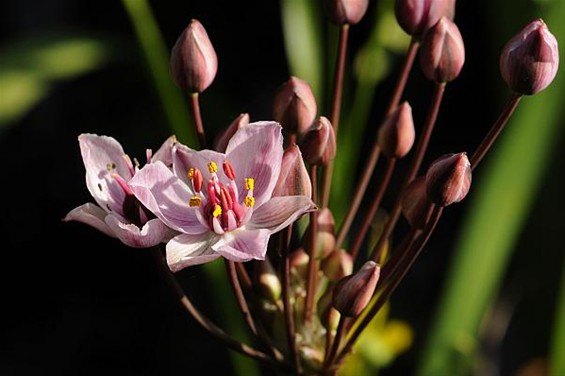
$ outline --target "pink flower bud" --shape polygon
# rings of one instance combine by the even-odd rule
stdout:
[[[272,196],[279,196],[302,195],[312,198],[312,184],[299,148],[296,144],[291,144],[284,152],[279,177],[274,189]]]
[[[301,148],[303,151],[304,159],[309,163],[313,165],[318,165],[325,166],[335,157],[336,151],[336,144],[335,133],[331,123],[326,117],[320,116],[314,123],[310,129],[305,133],[301,141]]]
[[[535,94],[545,89],[553,80],[556,76],[559,64],[559,58],[558,43],[555,37],[548,29],[544,21],[540,19],[536,19],[528,24],[517,34],[507,42],[502,51],[499,62],[501,75],[511,90],[517,93],[525,95],[530,95]]]
[[[413,145],[415,138],[415,132],[412,114],[412,109],[408,102],[404,102],[386,117],[378,132],[378,140],[379,146],[385,155],[389,158],[402,158],[409,152]]]
[[[374,293],[380,274],[380,266],[376,263],[372,261],[367,261],[359,271],[354,274],[345,277],[336,284],[333,295],[333,306],[343,315],[349,317],[355,317],[359,315],[369,303]]]
[[[439,158],[431,164],[425,176],[426,182],[426,192],[431,201],[437,205],[442,206],[446,206],[461,201],[467,194],[470,188],[472,177],[470,163],[465,152],[456,154],[447,154]]]
[[[395,14],[398,22],[404,31],[410,35],[419,38],[438,21],[443,16],[453,21],[455,12],[455,0],[396,0],[395,7]]]
[[[364,16],[368,8],[369,0],[326,0],[326,7],[329,18],[331,22],[337,25],[350,24],[357,24]]]
[[[282,289],[280,281],[271,263],[268,259],[260,261],[256,261],[253,268],[254,286],[260,296],[271,301],[275,301],[280,298]]]
[[[463,40],[457,25],[446,17],[443,17],[424,35],[420,49],[420,64],[425,76],[430,80],[440,83],[450,82],[458,76],[464,64],[465,58],[465,50]]]
[[[428,218],[428,209],[432,203],[428,197],[426,191],[426,180],[423,176],[417,178],[410,183],[404,190],[401,197],[401,204],[402,212],[408,222],[412,227],[420,229],[424,228]]]
[[[334,282],[336,282],[345,277],[351,274],[353,270],[353,261],[350,254],[342,249],[340,250],[335,249],[330,252],[328,256],[321,261],[320,268],[328,279]]]
[[[293,76],[280,87],[275,96],[273,108],[273,118],[281,124],[286,132],[290,134],[297,134],[300,136],[309,129],[316,117],[317,113],[317,104],[311,87],[307,82]]]
[[[213,150],[224,153],[226,149],[228,143],[231,138],[237,130],[246,125],[250,123],[250,117],[248,113],[242,113],[235,119],[234,119],[226,129],[217,135],[216,140],[215,139]]]
[[[170,63],[172,76],[174,81],[179,87],[192,93],[200,93],[210,86],[216,76],[218,63],[217,56],[206,31],[202,25],[198,20],[192,19],[177,40],[172,49]]]

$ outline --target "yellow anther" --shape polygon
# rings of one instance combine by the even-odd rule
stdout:
[[[253,207],[255,203],[255,198],[251,196],[246,196],[244,200],[244,204],[248,207]]]
[[[254,178],[245,178],[245,189],[249,190],[253,190],[254,188]]]
[[[214,209],[212,213],[213,217],[219,217],[222,213],[222,209],[220,205],[218,204],[216,204]]]
[[[189,206],[192,207],[198,207],[200,206],[202,201],[201,198],[197,196],[194,196],[190,198],[189,202]]]
[[[194,178],[195,170],[196,172],[195,168],[190,168],[188,171],[187,175],[189,179],[193,179]]]
[[[218,168],[217,164],[213,161],[212,161],[208,163],[208,168],[210,173],[216,173],[218,169]]]
[[[112,162],[108,162],[106,165],[106,169],[109,171],[113,170],[117,167],[116,163]]]

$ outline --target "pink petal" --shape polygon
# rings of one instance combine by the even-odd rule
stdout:
[[[226,149],[226,158],[233,166],[236,173],[236,179],[240,196],[243,196],[247,193],[244,189],[244,178],[255,178],[255,188],[254,192],[255,200],[255,205],[260,206],[271,197],[275,185],[279,176],[283,153],[283,141],[280,124],[269,121],[261,121],[247,124],[238,129],[234,135],[230,140]]]
[[[185,182],[190,185],[187,176],[187,174],[190,168],[194,168],[200,170],[203,176],[204,182],[207,182],[212,176],[209,171],[208,164],[212,161],[216,163],[218,167],[218,175],[223,177],[223,172],[222,165],[226,155],[210,150],[197,151],[179,143],[174,146],[172,155],[173,163],[173,171],[175,175]]]
[[[244,230],[238,230],[224,234],[221,239],[221,240],[212,246],[215,252],[230,260],[237,262],[245,262],[253,259],[264,260],[266,255],[268,242],[271,232],[265,229],[259,229],[250,231]]]
[[[272,198],[267,202],[261,206],[255,209],[249,221],[246,225],[247,228],[254,229],[264,228],[268,229],[273,233],[278,231],[286,227],[295,221],[306,212],[310,212],[316,210],[317,208],[313,201],[309,198],[305,196],[278,196]]]
[[[108,216],[108,213],[98,206],[92,203],[87,203],[75,208],[68,213],[63,219],[65,221],[76,221],[84,223],[93,227],[110,237],[116,237],[116,236],[109,226],[105,222],[105,217]]]
[[[175,230],[189,234],[199,234],[208,231],[209,229],[200,212],[201,208],[189,206],[188,202],[194,195],[190,187],[177,178],[162,162],[157,161],[154,163],[148,164],[136,173],[129,184],[134,193],[141,203],[152,212],[168,226]]]
[[[207,263],[221,256],[212,249],[213,244],[218,241],[218,237],[208,231],[207,233],[196,235],[181,234],[171,239],[166,246],[166,251],[167,263],[172,271],[176,272],[189,266]]]
[[[166,139],[159,149],[152,155],[151,162],[158,161],[158,160],[163,162],[168,167],[172,165],[172,151],[173,147],[177,142],[177,138],[173,135]]]
[[[108,136],[101,136],[94,134],[81,134],[78,138],[82,156],[85,167],[88,173],[98,175],[99,171],[107,171],[108,163],[114,163],[115,167],[114,171],[128,181],[132,176],[123,157],[125,153],[119,142],[113,138]]]
[[[153,219],[147,222],[141,229],[137,225],[124,223],[114,216],[108,215],[106,218],[106,223],[114,232],[117,237],[125,244],[131,247],[138,248],[146,248],[155,246],[170,239],[173,234],[171,229],[167,227],[158,219]]]

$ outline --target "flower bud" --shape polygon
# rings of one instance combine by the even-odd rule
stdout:
[[[310,129],[305,133],[301,141],[301,149],[303,150],[304,158],[307,162],[313,165],[317,165],[326,166],[335,157],[336,151],[336,144],[335,133],[331,123],[326,117],[320,116],[314,123]]]
[[[463,40],[457,25],[446,17],[443,17],[424,35],[420,49],[420,64],[425,76],[430,80],[440,83],[450,82],[458,76],[464,64],[465,58],[465,50]]]
[[[347,252],[342,249],[340,250],[335,249],[330,252],[328,256],[323,259],[320,264],[320,268],[326,277],[331,281],[336,282],[345,277],[351,274],[353,270],[353,261],[351,255]]]
[[[431,164],[425,176],[426,182],[426,192],[431,201],[437,205],[442,206],[446,206],[461,201],[467,194],[470,188],[472,177],[470,163],[465,152],[456,154],[447,154],[439,158]]]
[[[172,76],[174,81],[179,87],[192,93],[200,93],[210,86],[216,76],[218,63],[217,56],[206,31],[202,25],[198,20],[192,19],[177,40],[172,49],[170,63]]]
[[[300,247],[290,253],[289,257],[289,261],[291,269],[296,275],[305,279],[308,272],[309,257],[308,253],[303,249],[305,248]]]
[[[337,25],[350,24],[357,24],[364,16],[368,8],[369,0],[326,0],[326,7],[327,13],[331,22]]]
[[[441,17],[445,17],[453,21],[455,14],[455,0],[396,0],[395,7],[395,14],[399,24],[405,32],[414,37],[419,38],[438,21]]]
[[[333,297],[333,306],[343,315],[349,317],[355,317],[359,315],[369,303],[375,290],[380,274],[380,266],[376,263],[372,261],[367,261],[357,273],[348,276],[339,281],[334,288]]]
[[[340,316],[339,312],[334,308],[332,304],[333,290],[333,286],[330,285],[324,292],[317,302],[316,306],[318,315],[322,324],[326,329],[332,333],[336,331],[339,324],[339,320]]]
[[[409,152],[413,145],[415,138],[415,131],[412,114],[412,109],[408,102],[404,102],[386,117],[378,132],[378,140],[379,146],[385,155],[389,158],[402,158]]]
[[[402,212],[408,222],[412,227],[420,229],[424,228],[428,218],[428,210],[432,203],[428,197],[426,191],[426,181],[425,177],[421,176],[412,181],[402,192],[401,201],[401,206]]]
[[[275,301],[280,298],[282,289],[280,281],[272,265],[268,259],[255,262],[253,270],[254,282],[253,284],[261,297],[271,301]]]
[[[557,73],[559,62],[559,58],[558,43],[555,37],[548,29],[544,21],[540,19],[536,19],[528,24],[517,34],[506,43],[501,53],[499,62],[501,75],[511,90],[517,93],[525,95],[530,95],[535,94],[545,89],[553,80]]]
[[[248,113],[242,113],[235,119],[234,119],[226,129],[217,135],[216,140],[215,139],[213,150],[224,153],[226,149],[228,143],[231,138],[237,130],[246,125],[250,123],[250,117]]]
[[[284,151],[278,180],[275,186],[272,196],[279,196],[302,195],[312,198],[312,184],[299,148],[296,144],[292,144]]]
[[[293,76],[280,87],[275,96],[273,110],[273,118],[281,124],[286,132],[290,134],[297,134],[300,136],[309,129],[316,117],[317,113],[317,104],[311,86],[305,81]]]

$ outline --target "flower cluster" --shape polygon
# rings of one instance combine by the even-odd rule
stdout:
[[[445,208],[464,199],[471,188],[472,172],[488,152],[522,98],[540,92],[551,83],[558,71],[558,43],[541,19],[534,20],[508,41],[500,56],[500,71],[511,92],[511,99],[473,154],[460,151],[442,155],[422,171],[422,164],[447,84],[458,78],[465,61],[464,41],[455,22],[455,0],[396,0],[395,9],[398,24],[410,37],[405,63],[387,111],[375,135],[375,140],[344,217],[336,219],[329,202],[334,162],[339,154],[337,145],[342,81],[349,28],[362,20],[368,8],[369,0],[327,0],[326,15],[340,32],[332,106],[328,116],[322,115],[309,82],[293,75],[280,86],[273,99],[272,119],[252,122],[248,113],[240,114],[210,145],[199,109],[200,94],[212,85],[218,68],[217,55],[203,25],[193,18],[172,48],[170,64],[173,81],[189,94],[200,148],[194,149],[170,136],[155,153],[148,149],[145,166],[130,158],[114,138],[92,134],[79,135],[79,144],[86,171],[86,184],[97,204],[88,203],[71,210],[64,219],[83,222],[131,247],[148,248],[163,246],[168,273],[223,257],[242,312],[258,347],[241,344],[201,314],[179,288],[182,305],[203,327],[232,348],[283,373],[333,375],[340,369],[359,337],[385,305],[426,244]],[[423,75],[434,85],[433,102],[423,125],[415,126],[409,101],[400,101],[417,54]],[[382,200],[394,173],[396,161],[407,157],[410,161],[393,206],[383,209]],[[399,219],[405,220],[411,229],[390,246]],[[380,183],[375,191],[368,191],[368,184],[378,170]],[[383,171],[375,169],[381,154],[384,159]],[[367,208],[360,206],[363,200],[370,203]]]

